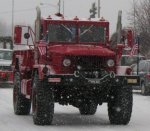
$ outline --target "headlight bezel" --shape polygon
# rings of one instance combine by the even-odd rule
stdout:
[[[63,61],[63,66],[65,67],[69,67],[71,64],[71,60],[67,58],[66,57]]]
[[[107,66],[110,67],[114,67],[115,65],[115,61],[113,59],[109,59],[108,61],[107,59]]]

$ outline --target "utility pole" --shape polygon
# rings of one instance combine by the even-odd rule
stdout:
[[[64,3],[65,5],[64,0],[63,1],[63,17],[65,15],[64,12]]]
[[[134,15],[133,13],[134,17],[133,15],[134,19],[133,17],[134,24],[133,22],[134,26],[134,38],[135,36],[134,40],[134,44],[137,44],[137,75],[139,75],[139,68],[140,54],[140,36],[141,35],[137,34],[136,25],[136,11],[135,4],[135,0],[133,0],[133,11]]]
[[[133,4],[134,8],[133,6],[134,10],[133,8],[134,13],[133,11],[134,15],[133,18],[134,16],[133,20],[134,18],[134,24],[133,22],[134,26],[134,34],[136,38],[136,27],[135,14],[135,0],[133,0]]]
[[[59,5],[59,14],[60,12],[61,1],[59,0],[58,7]]]
[[[98,18],[100,18],[100,10],[101,6],[100,8],[101,3],[100,0],[98,0]]]
[[[139,49],[140,45],[140,36],[138,34],[137,39],[138,48],[137,51],[137,75],[139,75],[139,65],[140,57],[139,59],[140,55],[140,47]]]

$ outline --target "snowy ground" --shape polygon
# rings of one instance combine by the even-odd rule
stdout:
[[[0,88],[0,131],[82,131],[86,130],[87,131],[150,131],[150,96],[143,96],[139,93],[138,92],[134,93],[134,103],[132,116],[131,120],[129,124],[125,126],[118,126],[110,125],[107,113],[107,106],[108,105],[104,104],[103,105],[98,107],[97,113],[93,116],[81,116],[79,113],[78,109],[75,108],[71,106],[61,106],[57,104],[55,106],[55,113],[53,123],[53,125],[49,126],[38,126],[34,125],[32,119],[32,115],[24,116],[18,116],[14,115],[13,111],[12,96],[12,88]]]

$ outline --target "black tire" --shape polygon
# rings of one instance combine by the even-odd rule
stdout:
[[[79,108],[80,114],[83,115],[94,115],[96,112],[97,108],[97,104],[94,102],[90,102],[92,103],[83,103]]]
[[[13,95],[13,101],[14,113],[17,115],[28,115],[30,112],[31,104],[31,100],[26,98],[25,96],[21,94],[21,81],[20,74],[19,72],[15,72],[14,75],[14,80]]]
[[[34,81],[33,79],[32,95],[32,108],[33,118],[34,124],[39,125],[50,125],[52,123],[54,111],[54,99],[53,90],[49,87],[46,85],[49,84],[45,81],[44,83],[44,81],[40,81],[38,78],[38,74],[36,73],[35,72]]]
[[[142,82],[141,85],[141,94],[145,96],[146,95],[148,95],[148,91],[147,87],[146,87],[144,82]]]
[[[117,87],[116,90],[113,91],[110,95],[110,99],[108,103],[108,111],[109,119],[111,124],[121,125],[125,125],[129,123],[131,116],[132,111],[133,99],[132,88],[127,86],[123,86],[125,87]]]

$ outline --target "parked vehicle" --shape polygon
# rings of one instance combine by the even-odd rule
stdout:
[[[139,67],[138,74],[140,77],[140,86],[133,86],[133,89],[140,89],[141,90],[141,94],[143,95],[147,95],[150,94],[150,60],[141,60],[139,63]],[[137,75],[137,66],[136,64],[133,68],[133,75]]]
[[[121,59],[120,60],[119,65],[124,66],[129,66],[134,67],[134,65],[136,65],[138,60],[138,56],[136,55],[131,56],[129,55],[122,55]],[[143,55],[139,55],[139,62],[141,60],[145,60],[145,57]]]
[[[8,49],[0,49],[0,87],[4,87],[4,86],[6,87],[12,85],[13,81],[13,72],[11,67],[12,61],[12,50]]]
[[[12,37],[10,36],[0,36],[0,48],[5,49],[11,49],[12,51],[13,47],[13,44]]]
[[[67,20],[60,14],[54,17],[50,16],[46,18],[42,17],[41,16],[40,8],[37,7],[37,18],[35,22],[35,32],[28,26],[17,25],[15,28],[15,37],[14,42],[16,45],[16,49],[13,54],[13,60],[12,64],[14,75],[13,101],[14,111],[15,115],[26,115],[30,113],[31,103],[32,103],[33,122],[38,125],[49,125],[52,123],[54,112],[54,103],[57,102],[63,105],[72,105],[78,108],[81,115],[94,115],[97,109],[97,106],[103,103],[108,103],[108,111],[109,119],[111,124],[127,124],[129,123],[132,111],[132,85],[137,85],[139,80],[137,75],[132,76],[130,67],[126,68],[124,73],[118,74],[118,57],[121,53],[123,46],[124,45],[118,44],[115,49],[111,49],[109,41],[109,22],[103,19],[97,20],[81,20],[77,17]],[[27,42],[25,46],[28,46],[28,49],[17,48],[17,45],[22,45],[22,37],[23,35]],[[22,34],[23,30],[26,26],[28,32]],[[31,37],[33,41],[33,43],[28,42]]]

